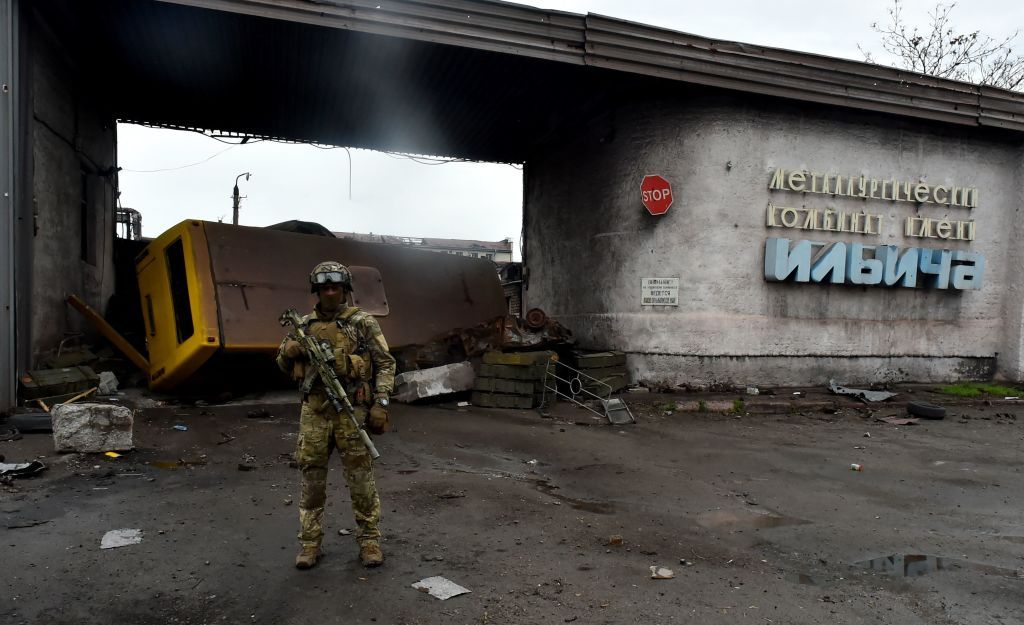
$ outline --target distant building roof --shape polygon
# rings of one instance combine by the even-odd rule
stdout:
[[[477,251],[484,250],[505,251],[512,253],[512,239],[507,239],[500,241],[490,241],[459,239],[415,237],[366,233],[334,232],[335,237],[363,242],[382,243],[396,245],[406,245],[414,247],[451,249],[472,250]]]

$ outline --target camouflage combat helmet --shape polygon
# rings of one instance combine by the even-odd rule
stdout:
[[[351,274],[347,267],[335,261],[324,261],[315,266],[309,276],[311,293],[316,293],[319,285],[330,283],[336,284],[347,290],[352,291],[352,285]]]

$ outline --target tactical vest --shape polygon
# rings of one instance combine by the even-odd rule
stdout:
[[[319,320],[315,314],[310,316],[307,325],[307,332],[321,343],[326,342],[331,345],[334,355],[334,369],[340,380],[348,387],[353,387],[363,383],[369,383],[372,378],[372,360],[364,340],[354,322],[357,322],[364,313],[355,307],[350,307],[333,320],[325,321]]]

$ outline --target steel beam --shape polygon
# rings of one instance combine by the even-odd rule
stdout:
[[[18,0],[0,0],[0,412],[6,412],[16,404],[16,350],[15,239],[14,235],[17,223],[17,200],[15,192],[16,168],[19,153],[16,126],[19,92],[17,79],[18,57]]]

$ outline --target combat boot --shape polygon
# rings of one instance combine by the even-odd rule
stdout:
[[[380,566],[385,560],[378,541],[374,540],[368,540],[361,543],[360,548],[360,561],[363,566],[368,567],[373,567]]]
[[[301,551],[297,556],[295,562],[295,566],[300,569],[309,569],[316,565],[322,554],[319,546],[304,546]]]

